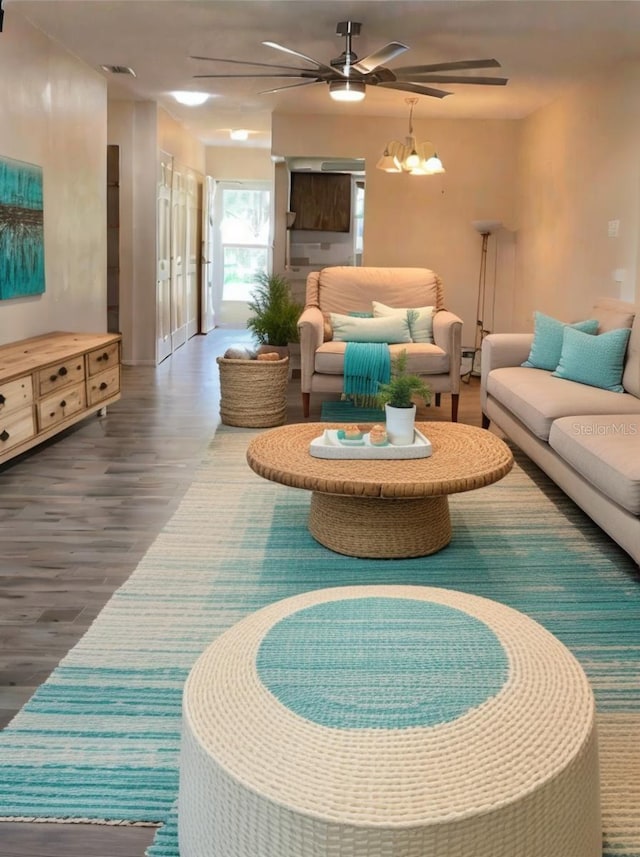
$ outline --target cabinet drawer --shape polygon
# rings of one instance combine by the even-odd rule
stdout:
[[[94,350],[87,355],[88,375],[92,376],[102,372],[108,368],[117,366],[119,363],[119,343],[115,342],[108,345],[103,348]]]
[[[39,429],[43,431],[63,421],[70,416],[85,408],[85,393],[84,384],[80,383],[60,391],[42,400],[38,406]]]
[[[32,405],[4,416],[0,413],[0,458],[3,453],[34,436],[36,432]]]
[[[89,378],[87,383],[88,395],[88,405],[91,406],[103,400],[110,398],[119,392],[120,386],[120,379],[119,366],[115,366],[99,374]]]
[[[5,383],[0,383],[0,420],[9,413],[25,407],[33,402],[33,387],[31,374],[27,376]]]
[[[42,396],[48,393],[79,382],[83,380],[85,376],[83,355],[80,355],[57,364],[53,364],[38,373],[38,381],[39,395]]]

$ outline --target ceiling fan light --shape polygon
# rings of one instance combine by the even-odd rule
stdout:
[[[235,141],[246,141],[249,136],[249,131],[246,129],[232,129],[230,132],[230,138]]]
[[[354,81],[346,79],[344,80],[330,81],[329,86],[330,97],[335,101],[350,102],[357,102],[364,99],[366,92],[365,84],[360,81]]]

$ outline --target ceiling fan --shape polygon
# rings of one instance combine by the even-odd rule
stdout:
[[[331,97],[339,101],[358,101],[364,98],[367,85],[376,86],[439,98],[443,98],[452,93],[426,84],[453,84],[506,85],[507,78],[443,74],[445,72],[500,67],[500,63],[494,59],[466,60],[395,68],[387,68],[385,64],[409,49],[407,45],[397,42],[391,42],[360,60],[352,49],[352,38],[358,36],[362,25],[357,22],[346,21],[338,23],[336,33],[345,38],[345,49],[341,55],[326,64],[300,52],[271,41],[264,41],[262,44],[309,63],[313,68],[213,57],[192,56],[193,59],[267,68],[272,71],[262,72],[195,74],[194,78],[298,78],[300,82],[263,90],[258,94],[266,94],[288,89],[320,83],[328,84]]]

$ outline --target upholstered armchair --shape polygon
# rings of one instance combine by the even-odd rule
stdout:
[[[443,286],[440,279],[433,271],[423,268],[392,268],[336,266],[309,273],[307,280],[305,308],[298,322],[300,338],[301,386],[304,416],[309,417],[311,393],[335,394],[343,392],[345,341],[336,341],[331,326],[331,314],[347,315],[372,312],[372,302],[379,302],[387,308],[414,308],[435,307],[432,319],[432,341],[420,342],[411,340],[388,343],[391,357],[406,349],[408,358],[407,371],[422,376],[435,395],[435,405],[439,406],[442,392],[451,394],[451,420],[457,421],[461,369],[461,319],[444,308]]]

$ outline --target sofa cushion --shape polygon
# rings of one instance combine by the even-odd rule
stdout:
[[[519,367],[506,367],[490,371],[486,380],[486,391],[540,439],[547,441],[552,422],[560,417],[584,414],[599,414],[622,413],[640,415],[640,399],[627,393],[621,394],[554,377],[549,371]]]
[[[624,392],[621,382],[624,365],[624,359],[630,333],[630,328],[616,329],[594,336],[566,326],[563,333],[563,343],[559,363],[555,371],[554,376],[605,389],[620,393]]]
[[[555,370],[558,365],[562,348],[564,328],[568,325],[540,312],[535,312],[534,331],[534,337],[528,358],[522,365],[526,367],[550,370]],[[598,321],[593,318],[570,325],[575,328],[589,334],[596,334],[598,327]]]
[[[407,315],[393,315],[375,318],[360,317],[331,313],[330,318],[334,341],[369,343],[410,343],[411,339]]]
[[[372,305],[374,317],[381,317],[393,315],[406,316],[408,320],[411,338],[413,342],[433,343],[433,335],[433,318],[434,306],[414,307],[411,308],[407,307],[402,308],[392,307],[377,301],[373,301]]]
[[[549,444],[560,456],[601,492],[634,515],[640,515],[640,416],[618,413],[605,415],[592,414],[558,419],[552,425],[549,437]]]
[[[405,349],[407,353],[407,372],[411,374],[427,375],[446,374],[449,370],[449,355],[436,345],[424,343],[409,343],[405,344],[393,344],[389,346],[392,359]],[[324,343],[315,351],[314,371],[321,374],[342,375],[344,366],[344,354],[346,347],[346,343],[333,340]]]

